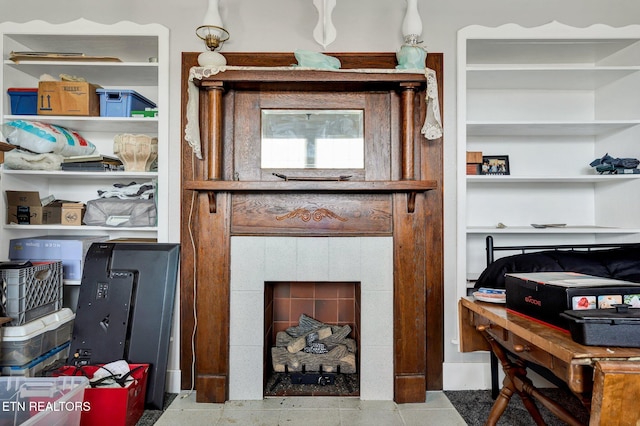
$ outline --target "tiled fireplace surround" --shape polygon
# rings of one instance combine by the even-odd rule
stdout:
[[[359,350],[360,354],[360,400],[393,400],[393,358],[393,237],[262,237],[236,236],[231,238],[229,372],[229,400],[263,400],[264,294],[266,281],[361,282],[361,338]]]

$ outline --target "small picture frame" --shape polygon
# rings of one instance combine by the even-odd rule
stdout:
[[[495,155],[493,156],[483,156],[483,161],[481,167],[481,175],[510,175],[509,161],[509,157],[506,155]]]

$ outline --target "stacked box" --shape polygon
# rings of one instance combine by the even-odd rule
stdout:
[[[96,91],[99,86],[86,82],[64,81],[40,81],[38,89],[38,100],[39,100],[37,113],[40,115],[60,115],[83,116],[100,116],[100,100]]]
[[[0,262],[1,295],[4,302],[6,316],[12,318],[10,325],[15,326],[24,324],[61,309],[63,301],[62,268],[62,261],[51,261],[47,262],[32,262],[33,266],[29,266],[12,269],[4,269]]]
[[[50,202],[43,205],[43,202],[38,191],[18,191],[6,190],[7,207],[7,224],[22,224],[26,225],[57,224],[61,224],[61,206],[55,205],[55,202]]]
[[[478,152],[466,151],[466,175],[479,175],[481,172],[481,166],[483,159],[483,152]]]
[[[10,239],[9,256],[10,260],[26,260],[37,261],[62,260],[63,276],[63,280],[81,281],[84,259],[89,248],[94,242],[102,242],[107,240],[109,236],[91,235],[82,236],[64,235],[45,235],[26,238]]]
[[[517,273],[505,275],[506,299],[506,307],[508,311],[526,316],[532,319],[560,329],[566,331],[570,330],[570,324],[567,318],[560,315],[566,310],[579,309],[609,309],[615,304],[621,304],[627,298],[640,297],[640,284],[619,280],[599,277],[573,272],[535,272],[533,273]]]
[[[7,326],[0,328],[0,366],[21,366],[27,364],[46,353],[70,341],[72,336],[75,315],[69,308],[64,308],[56,312],[18,326]]]

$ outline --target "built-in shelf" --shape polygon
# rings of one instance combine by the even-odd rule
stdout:
[[[2,82],[2,101],[0,105],[0,117],[3,121],[24,120],[56,125],[75,131],[94,145],[100,154],[114,156],[114,137],[121,133],[143,134],[158,138],[157,172],[103,172],[48,170],[14,170],[0,167],[0,203],[2,239],[7,242],[11,239],[41,235],[68,235],[97,234],[113,237],[142,237],[164,242],[168,241],[169,213],[168,191],[169,183],[169,131],[169,32],[167,28],[156,23],[142,24],[125,21],[106,25],[79,18],[71,22],[57,24],[38,20],[23,23],[7,22],[0,23]],[[152,181],[156,183],[154,197],[157,207],[157,226],[141,227],[39,225],[6,224],[6,200],[2,201],[5,191],[37,191],[41,198],[49,197],[85,203],[99,198],[103,190],[114,189],[114,185],[135,183],[144,184]],[[56,79],[65,74],[82,78],[102,88],[134,91],[156,103],[158,108],[158,117],[140,117],[20,115],[13,112],[7,88],[37,88],[42,76],[47,74]],[[73,57],[14,61],[10,59],[11,52],[65,52],[79,54]],[[0,253],[7,259],[8,243]]]
[[[488,27],[475,25],[461,29],[458,34],[458,200],[457,230],[458,293],[464,296],[469,272],[479,273],[486,264],[485,236],[494,235],[500,246],[612,243],[640,241],[640,221],[635,213],[639,208],[640,174],[600,175],[589,164],[595,159],[607,154],[614,158],[640,158],[640,105],[637,94],[640,89],[640,24],[616,28],[603,24],[580,28],[553,22],[537,27],[525,27],[515,24]],[[466,175],[465,153],[469,151],[481,152],[486,156],[509,156],[510,175]],[[564,227],[534,228],[530,223],[566,223]],[[504,223],[507,227],[497,228],[498,223]]]
[[[472,89],[494,89],[507,90],[511,89],[524,90],[593,90],[640,71],[639,66],[611,67],[577,66],[573,65],[551,67],[547,65],[535,66],[503,65],[472,65],[467,68],[467,88]]]
[[[546,121],[542,120],[502,121],[477,121],[471,120],[466,122],[467,136],[563,136],[596,136],[626,129],[640,125],[640,120],[595,120],[573,121]]]
[[[30,115],[3,115],[5,121],[18,120],[36,120],[40,122],[58,125],[76,130],[80,132],[126,132],[147,133],[156,133],[158,126],[158,117],[143,118],[121,117],[90,117],[68,116],[48,116],[40,115],[36,116]]]
[[[548,234],[582,234],[586,233],[601,234],[631,234],[640,233],[640,228],[625,228],[594,226],[573,226],[569,225],[562,227],[550,227],[541,229],[530,226],[508,226],[505,228],[499,228],[495,226],[471,226],[466,228],[466,232],[470,234],[481,234],[485,235],[498,234],[537,234],[541,235]]]
[[[114,86],[122,86],[122,80],[119,74],[123,72],[127,73],[127,85],[134,86],[149,86],[158,84],[158,73],[153,71],[158,69],[158,62],[92,62],[50,61],[35,61],[21,62],[17,63],[10,60],[4,60],[5,66],[16,69],[33,77],[38,78],[43,74],[48,74],[56,77],[60,74],[76,75],[80,75],[88,81],[93,82],[98,80],[103,87]]]
[[[55,231],[70,231],[74,230],[87,231],[96,231],[121,232],[137,232],[154,233],[158,231],[158,227],[124,227],[102,226],[90,226],[86,225],[78,226],[56,225],[29,225],[5,224],[2,229],[28,231],[32,230]]]
[[[110,179],[108,180],[126,178],[147,178],[151,179],[158,176],[158,172],[137,172],[125,171],[103,172],[86,172],[64,171],[53,171],[31,170],[21,170],[3,169],[2,174],[6,175],[38,177],[44,177],[48,179],[53,178],[57,179],[62,178],[77,179],[80,177],[83,179]]]
[[[558,176],[527,176],[505,175],[471,175],[467,176],[467,184],[488,184],[492,185],[496,184],[513,183],[585,183],[612,182],[623,181],[640,178],[640,174],[621,174],[605,175],[596,174],[592,175]]]

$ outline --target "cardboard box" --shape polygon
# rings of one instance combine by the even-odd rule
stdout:
[[[475,152],[467,151],[466,154],[466,163],[471,164],[481,164],[483,160],[482,161],[483,153],[481,152]]]
[[[33,260],[37,261],[46,260],[62,260],[63,279],[68,280],[81,280],[84,259],[89,248],[94,242],[102,242],[108,240],[108,236],[90,235],[86,236],[60,235],[47,235],[28,238],[11,239],[9,243],[9,258],[12,260]]]
[[[100,86],[95,85],[87,82],[51,81],[40,81],[38,89],[38,115],[61,115],[84,116],[100,116],[100,99],[97,90]]]
[[[16,191],[6,190],[7,207],[7,224],[29,224],[33,225],[48,224],[61,224],[61,210],[54,202],[43,204],[38,191]]]
[[[506,307],[509,312],[523,315],[527,317],[565,331],[570,329],[569,321],[560,314],[567,310],[578,309],[606,309],[611,308],[613,304],[622,303],[627,298],[636,295],[640,298],[640,284],[619,280],[599,277],[571,272],[538,272],[534,273],[524,273],[506,274],[505,278],[506,296]]]
[[[85,389],[83,402],[91,409],[81,411],[80,426],[135,426],[144,412],[144,408],[149,369],[149,364],[129,364],[133,381],[128,382],[125,387],[93,387]],[[88,365],[80,368],[73,366],[64,366],[58,369],[60,376],[75,376],[85,374],[91,379],[100,366]]]
[[[61,221],[61,225],[82,226],[82,220],[84,215],[85,207],[84,203],[67,202],[63,202],[62,204]]]
[[[474,164],[468,163],[466,166],[466,174],[469,175],[480,175],[481,173],[481,164]]]

